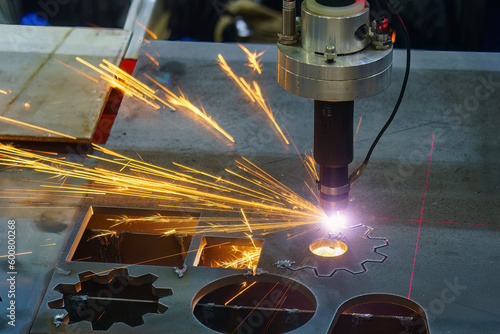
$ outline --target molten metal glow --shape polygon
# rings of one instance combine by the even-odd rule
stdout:
[[[1,90],[0,88],[0,93],[2,94],[6,94],[7,95],[8,94],[7,91]]]
[[[256,59],[260,57],[266,52],[264,51],[263,51],[257,54],[255,50],[252,54],[246,47],[239,43],[237,43],[240,48],[246,53],[248,61],[245,65],[250,67],[259,74],[263,73],[262,72],[262,65],[258,59]]]
[[[275,119],[275,116],[272,111],[270,106],[263,96],[260,87],[257,82],[253,81],[251,85],[246,82],[244,78],[237,77],[227,63],[221,54],[218,55],[218,62],[221,68],[225,71],[228,76],[232,78],[235,82],[250,99],[254,103],[255,103],[264,111],[287,145],[290,145],[288,140],[283,133],[282,129],[280,128]]]
[[[338,239],[323,239],[314,242],[310,245],[310,249],[313,254],[323,257],[337,257],[347,252],[348,248],[346,243]]]
[[[346,252],[340,247],[335,247],[335,248],[324,246],[326,247],[321,247],[314,250],[313,249],[313,253],[319,256],[326,257],[336,257],[341,255]]]

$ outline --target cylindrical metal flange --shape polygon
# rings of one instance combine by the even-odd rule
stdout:
[[[348,16],[328,16],[315,13],[308,8],[306,1],[302,5],[301,24],[302,46],[307,52],[323,54],[326,48],[333,46],[336,48],[336,52],[340,55],[354,53],[362,50],[367,47],[370,42],[368,33],[370,24],[369,17],[369,7],[365,7],[362,11]]]
[[[383,91],[390,85],[391,79],[392,57],[392,48],[385,50],[376,50],[372,45],[357,53],[351,55],[337,56],[334,62],[326,62],[324,56],[308,52],[299,46],[287,46],[278,44],[278,60],[277,71],[279,84],[288,91],[296,95],[310,99],[328,101],[348,101],[360,99],[375,95]]]
[[[359,12],[341,16],[328,16],[323,13],[319,14],[307,7],[308,2],[303,2],[302,7],[301,34],[302,44],[288,45],[278,42],[278,51],[277,68],[279,84],[288,91],[296,95],[315,100],[330,101],[350,101],[373,96],[383,91],[390,85],[391,79],[392,57],[392,45],[386,49],[377,49],[369,43],[369,38],[366,31],[359,32],[359,28],[369,24],[369,8],[364,3]],[[329,58],[324,56],[326,50],[335,50]],[[327,9],[335,10],[339,8],[323,6]]]

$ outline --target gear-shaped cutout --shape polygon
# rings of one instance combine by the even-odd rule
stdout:
[[[63,294],[62,298],[48,303],[49,309],[64,309],[67,313],[60,322],[70,324],[86,321],[91,322],[93,330],[108,330],[115,322],[122,322],[132,327],[144,324],[142,316],[148,313],[162,314],[167,311],[168,307],[158,301],[161,298],[172,295],[172,290],[168,288],[157,288],[152,284],[159,278],[155,275],[147,274],[137,277],[129,276],[127,268],[113,269],[109,274],[100,276],[90,271],[79,273],[79,282],[72,284],[59,284],[53,289]]]
[[[361,224],[343,230],[336,234],[331,234],[325,240],[337,240],[341,241],[347,245],[348,249],[344,254],[334,257],[323,257],[313,254],[303,261],[301,267],[294,267],[295,262],[291,261],[278,261],[276,265],[280,268],[284,268],[292,271],[307,270],[305,269],[313,270],[317,277],[331,277],[336,273],[340,271],[345,271],[354,275],[365,273],[367,270],[366,263],[383,263],[388,257],[378,250],[389,245],[388,239],[380,237],[369,237],[374,228]]]

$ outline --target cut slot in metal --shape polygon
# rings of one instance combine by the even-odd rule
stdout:
[[[193,235],[199,220],[199,214],[158,210],[131,209],[119,208],[91,207],[88,212],[68,257],[68,261],[102,262],[107,263],[132,264],[183,267],[186,253],[189,248]]]

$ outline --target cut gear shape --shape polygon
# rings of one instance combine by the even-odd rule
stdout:
[[[109,274],[100,276],[90,271],[79,273],[79,282],[72,284],[59,284],[53,289],[63,294],[62,298],[48,303],[49,309],[63,309],[68,313],[57,322],[61,323],[72,324],[84,321],[91,322],[93,330],[108,330],[114,323],[121,322],[133,327],[145,324],[142,316],[148,313],[163,314],[169,308],[158,301],[161,298],[172,295],[172,290],[168,288],[157,288],[152,284],[159,278],[151,273],[136,277],[129,276],[127,268],[113,269]]]
[[[345,271],[351,274],[356,275],[364,273],[368,270],[366,266],[367,263],[382,263],[387,259],[387,255],[379,252],[380,249],[389,245],[388,239],[380,237],[369,237],[374,228],[361,224],[343,230],[336,234],[330,234],[327,239],[334,239],[342,241],[347,244],[348,248],[346,253],[337,257],[322,257],[311,253],[309,257],[302,262],[300,267],[294,267],[295,262],[287,260],[278,261],[276,264],[278,268],[284,268],[292,271],[309,270],[313,270],[317,277],[331,277],[340,271]]]

